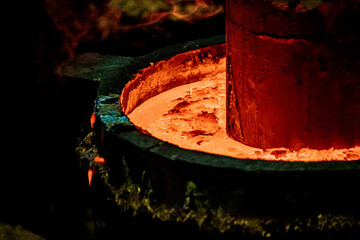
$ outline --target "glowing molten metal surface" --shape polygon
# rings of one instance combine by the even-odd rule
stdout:
[[[242,159],[282,160],[291,161],[321,161],[338,160],[347,161],[360,159],[360,146],[346,149],[337,149],[317,150],[305,148],[295,151],[284,148],[261,149],[247,146],[228,137],[226,133],[226,109],[225,105],[226,93],[226,60],[224,56],[220,59],[212,63],[206,63],[208,69],[210,64],[216,70],[211,73],[207,73],[200,81],[193,82],[172,88],[148,99],[140,104],[129,113],[126,112],[131,122],[142,130],[157,138],[178,146],[182,148]],[[192,61],[191,68],[188,72],[189,76],[194,74],[198,69],[203,68],[202,63],[195,67]],[[169,69],[162,63],[159,72],[163,72],[171,71],[171,64]],[[159,74],[157,76],[157,82],[161,82],[160,76],[167,79],[171,74]],[[132,101],[128,100],[128,105],[134,105]],[[175,75],[180,70],[174,70]],[[124,96],[121,101],[124,103]],[[140,91],[137,88],[135,92]],[[140,73],[137,78],[141,77]],[[184,72],[180,73],[184,76]]]

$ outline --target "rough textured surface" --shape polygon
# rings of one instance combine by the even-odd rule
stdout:
[[[278,239],[312,237],[319,239],[349,239],[359,237],[360,229],[359,210],[357,204],[360,200],[353,184],[359,181],[359,162],[293,163],[242,159],[238,159],[182,149],[142,133],[131,124],[118,106],[119,95],[98,98],[96,106],[97,118],[93,140],[96,144],[97,154],[105,158],[107,164],[95,163],[90,158],[90,167],[94,168],[96,173],[92,185],[97,201],[95,212],[100,231],[104,234],[117,234],[122,235],[127,231],[133,235],[139,225],[147,229],[149,235],[165,239],[174,230],[184,237],[190,234],[211,239],[232,239],[236,237],[259,239],[272,237]],[[119,228],[124,229],[119,233],[115,233]],[[134,218],[139,222],[133,225]]]
[[[132,124],[122,110],[119,104],[119,95],[113,94],[107,96],[99,97],[96,101],[96,112],[98,120],[97,126],[102,128],[96,130],[105,133],[110,133],[123,141],[129,142],[134,145],[147,151],[156,152],[168,159],[174,160],[178,160],[196,164],[218,168],[231,168],[248,172],[287,172],[308,171],[312,172],[323,171],[360,171],[360,161],[347,161],[303,162],[275,161],[248,159],[241,159],[212,154],[184,149],[165,142],[142,132],[139,128]],[[98,145],[102,145],[101,141]]]
[[[360,59],[359,28],[354,24],[359,18],[360,3],[356,1],[270,1],[239,1],[227,0],[227,7],[228,103],[228,134],[235,139],[251,146],[263,148],[282,147],[297,149],[304,147],[319,149],[351,147],[360,144],[360,72],[359,63]]]
[[[360,159],[360,147],[337,149],[326,149],[320,150],[305,148],[297,150],[292,150],[285,148],[278,148],[262,149],[248,146],[227,136],[226,130],[226,64],[224,52],[221,48],[226,49],[224,44],[203,48],[177,55],[168,60],[153,64],[136,75],[124,88],[121,99],[123,110],[133,124],[138,128],[152,136],[161,140],[175,145],[181,148],[221,155],[242,159],[252,159],[288,161],[302,161],[306,162],[319,161],[347,161]]]
[[[128,234],[139,238],[144,231],[150,236],[165,240],[171,237],[186,238],[190,236],[211,239],[263,239],[271,237],[279,239],[314,237],[318,239],[350,239],[360,236],[359,207],[359,197],[353,184],[359,182],[359,161],[349,162],[324,162],[318,163],[284,162],[238,159],[182,149],[144,134],[128,121],[119,104],[119,93],[111,94],[115,88],[109,87],[112,83],[104,83],[108,86],[101,91],[106,96],[99,96],[95,105],[96,118],[93,135],[84,141],[90,144],[89,151],[83,150],[89,168],[93,169],[95,173],[91,187],[94,199],[94,216],[96,220],[96,233],[98,239],[118,239]],[[105,159],[105,163],[96,163],[92,157],[99,155]],[[168,57],[175,53],[168,51]],[[130,78],[122,80],[128,82]]]
[[[206,76],[212,75],[222,70],[216,63],[225,57],[225,51],[224,44],[188,51],[192,54],[186,53],[179,54],[167,60],[162,60],[155,64],[153,62],[146,68],[140,71],[130,82],[126,84],[122,92],[120,101],[124,111],[127,115],[135,108],[148,99],[157,95],[160,93],[178,86],[199,81]]]

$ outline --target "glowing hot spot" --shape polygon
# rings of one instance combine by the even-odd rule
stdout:
[[[89,186],[91,186],[92,178],[93,178],[94,170],[93,169],[89,169],[88,172],[88,178]]]
[[[96,115],[94,112],[91,116],[90,120],[91,128],[93,128],[95,122],[96,116]]]
[[[97,156],[94,158],[94,162],[99,163],[105,163],[105,159],[102,157]]]

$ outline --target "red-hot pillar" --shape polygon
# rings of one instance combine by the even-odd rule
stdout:
[[[292,149],[307,147],[318,149],[352,147],[360,144],[360,28],[357,24],[360,20],[360,0],[329,1],[313,0],[302,1],[298,0],[226,0],[227,68],[227,132],[230,137],[248,145],[261,148],[286,147]]]

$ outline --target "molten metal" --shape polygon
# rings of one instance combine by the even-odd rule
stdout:
[[[226,109],[225,104],[226,100],[226,59],[224,54],[218,60],[214,56],[214,52],[209,52],[209,48],[197,50],[176,56],[167,61],[163,61],[142,71],[124,89],[121,99],[121,103],[130,120],[139,128],[157,138],[183,148],[242,159],[282,160],[287,161],[327,161],[332,160],[347,161],[360,159],[360,145],[352,148],[317,150],[305,148],[294,151],[284,148],[277,148],[263,149],[251,147],[229,138],[226,132]],[[190,79],[195,73],[202,78],[184,85],[184,79]],[[173,76],[177,76],[177,86],[165,87],[171,83],[174,84]],[[212,51],[221,52],[216,45]],[[154,92],[156,88],[160,92]]]

